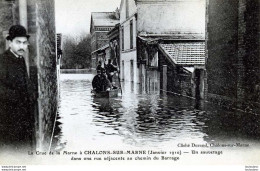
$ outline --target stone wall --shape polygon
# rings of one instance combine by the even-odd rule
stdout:
[[[259,102],[260,88],[259,63],[260,65],[259,46],[259,25],[260,17],[259,12],[260,0],[231,0],[227,1],[223,0],[208,0],[207,13],[207,32],[206,36],[207,48],[207,61],[206,65],[207,75],[207,90],[206,97],[209,101],[213,101],[220,104],[241,108],[243,110],[253,109]]]
[[[38,25],[36,36],[37,52],[37,59],[38,57],[37,65],[38,69],[39,99],[38,98],[40,108],[39,109],[39,135],[41,140],[40,144],[40,148],[47,149],[50,142],[52,132],[57,111],[57,105],[58,101],[57,99],[58,95],[57,84],[56,64],[55,41],[55,19],[54,4],[54,0],[48,0],[40,1],[36,0],[36,8],[37,12],[36,19],[36,25]]]
[[[260,56],[259,51],[260,47],[260,35],[259,37],[260,31],[259,27],[260,19],[260,1],[258,0],[239,0],[238,27],[239,25],[238,32],[238,62],[239,60],[238,67],[238,95],[239,100],[248,101],[255,101],[260,102],[259,94],[260,92],[259,87],[260,89],[260,67],[259,69],[260,63]]]
[[[0,54],[2,54],[5,50],[6,46],[5,45],[6,40],[5,37],[5,32],[3,31],[8,31],[11,26],[13,23],[13,14],[12,12],[13,8],[12,8],[13,6],[11,2],[7,2],[2,0],[0,2]]]
[[[237,24],[237,0],[231,0],[227,1],[223,0],[209,0],[208,15],[209,15],[207,28],[208,32],[207,43],[208,57],[206,66],[208,79],[208,93],[212,94],[216,94],[233,98],[236,98],[237,94],[236,86],[237,84],[237,67],[236,69],[237,61]]]

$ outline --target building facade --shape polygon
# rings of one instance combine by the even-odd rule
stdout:
[[[259,74],[260,72],[259,66],[260,60],[260,13],[260,0],[231,0],[229,1],[207,0],[207,33],[206,37],[207,53],[207,61],[206,65],[207,73],[207,89],[206,98],[210,101],[248,111],[259,108],[260,80]]]
[[[121,79],[141,84],[144,91],[149,87],[147,84],[154,84],[162,78],[162,63],[160,58],[168,59],[165,55],[172,56],[162,52],[163,55],[159,55],[159,51],[164,51],[163,48],[160,49],[161,44],[170,44],[172,50],[178,49],[179,54],[175,55],[178,59],[182,58],[192,63],[188,66],[205,65],[205,56],[200,56],[201,52],[196,52],[196,45],[194,47],[191,51],[194,55],[189,56],[189,60],[180,54],[185,54],[187,49],[191,49],[190,45],[197,44],[201,46],[201,41],[205,41],[205,0],[192,0],[194,1],[181,0],[177,1],[173,0],[122,0],[120,8],[120,30],[121,54],[120,59],[121,75]],[[171,88],[173,83],[178,80],[173,79],[173,81],[166,84]],[[183,65],[179,63],[175,66],[182,67],[187,66],[187,62]],[[180,43],[185,44],[180,48],[178,47]],[[199,59],[199,58],[203,60],[203,65]],[[162,89],[162,85],[159,86],[158,89]],[[203,49],[205,55],[205,45]],[[169,73],[167,77],[172,77]],[[169,62],[170,65],[172,66],[172,62]],[[199,66],[203,71],[203,67]],[[198,57],[198,60],[193,60]]]
[[[121,79],[125,81],[136,82],[134,83],[139,83],[139,70],[137,66],[137,52],[136,48],[137,28],[137,8],[136,4],[134,0],[123,0],[121,1],[120,10],[120,57]]]
[[[115,12],[93,12],[91,15],[91,24],[90,28],[91,38],[91,48],[92,54],[91,52],[92,60],[92,69],[95,70],[98,62],[98,50],[108,44],[109,44],[108,33],[109,31],[113,29],[115,25],[119,23],[119,15],[117,11]]]

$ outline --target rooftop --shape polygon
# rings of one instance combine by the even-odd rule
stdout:
[[[95,26],[115,26],[118,22],[119,24],[119,20],[116,16],[116,13],[114,12],[92,12],[91,14],[94,27]]]
[[[138,37],[145,40],[149,39],[153,40],[154,39],[171,40],[205,40],[205,36],[203,34],[187,33],[189,32],[185,33],[173,32],[163,33],[159,34],[153,33],[140,32]]]
[[[205,43],[203,42],[175,42],[177,43],[169,44],[159,44],[159,48],[164,52],[170,61],[171,61],[178,65],[187,65],[191,66],[196,65],[205,65]]]

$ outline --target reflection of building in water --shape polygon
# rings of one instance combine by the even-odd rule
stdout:
[[[155,93],[155,92],[159,93],[160,91],[160,73],[156,70],[148,70],[147,69],[146,74],[144,74],[141,80],[142,81],[140,85],[140,93],[148,93],[152,92]]]
[[[34,143],[38,149],[48,149],[51,138],[57,107],[57,80],[55,44],[55,19],[54,0],[34,1],[36,0],[0,0],[0,21],[1,25],[0,30],[0,52],[3,52],[7,48],[7,44],[5,44],[5,37],[8,32],[8,29],[14,24],[21,24],[27,29],[30,36],[30,45],[28,54],[26,57],[26,64],[32,85],[30,90],[33,100],[33,107],[35,119],[35,133],[36,141]]]

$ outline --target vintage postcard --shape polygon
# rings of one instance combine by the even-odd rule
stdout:
[[[0,0],[0,154],[0,171],[10,171],[93,169],[119,170],[124,169],[147,169],[210,170],[258,171],[260,163],[260,126],[260,79],[259,75],[260,67],[260,25],[260,0],[236,0],[98,0]]]

